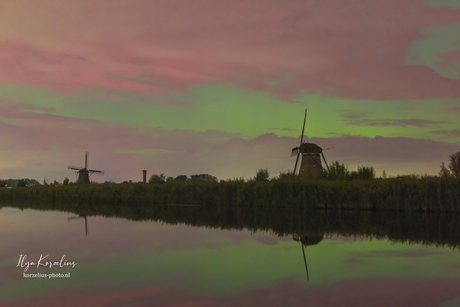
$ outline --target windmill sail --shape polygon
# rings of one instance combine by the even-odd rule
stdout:
[[[295,165],[293,172],[294,175],[296,172],[297,166],[299,159],[300,153],[301,155],[300,147],[302,146],[304,134],[305,124],[306,123],[307,109],[305,109],[305,113],[304,118],[302,131],[301,138],[296,160]],[[292,153],[291,154],[292,156]]]
[[[324,177],[324,172],[329,170],[328,165],[323,153],[323,149],[319,146],[317,144],[304,142],[304,136],[307,113],[307,109],[305,109],[305,113],[304,118],[301,138],[299,146],[292,149],[291,152],[291,157],[296,156],[295,166],[294,167],[293,174],[296,175],[297,169],[298,171],[298,176],[302,178],[314,178],[318,179]],[[325,170],[323,167],[323,162],[326,168]],[[299,170],[297,168],[300,162]]]
[[[104,174],[104,172],[99,170],[88,169],[88,164],[89,152],[85,152],[85,167],[82,167],[68,166],[68,169],[74,170],[76,174],[77,178],[77,183],[90,183],[89,177],[94,173],[99,174]]]

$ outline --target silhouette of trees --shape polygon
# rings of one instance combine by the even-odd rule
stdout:
[[[26,187],[27,185],[27,181],[24,179],[22,179],[18,181],[17,186],[18,187]]]
[[[159,175],[155,174],[153,174],[150,178],[148,182],[151,183],[156,184],[160,183],[164,183],[166,182],[166,178],[164,174],[163,173]]]
[[[180,175],[176,177],[175,176],[174,181],[184,182],[188,180],[188,176],[186,175]]]
[[[449,156],[450,160],[448,167],[453,177],[457,179],[460,179],[460,151],[459,151],[455,153],[454,153]]]
[[[270,174],[267,168],[263,169],[259,169],[257,172],[255,177],[254,178],[255,181],[268,181],[270,176]]]
[[[367,180],[374,179],[376,175],[376,173],[373,167],[359,166],[358,165],[357,175],[357,179],[360,180]]]
[[[440,168],[440,170],[438,174],[439,174],[439,177],[444,178],[450,178],[451,176],[450,170],[446,168],[444,162],[442,162]]]
[[[218,182],[218,179],[214,176],[207,174],[200,174],[198,175],[192,175],[190,176],[190,180],[195,181],[203,181],[214,182]]]
[[[441,164],[440,170],[439,172],[439,176],[443,178],[448,178],[452,177],[453,178],[460,179],[460,151],[457,152],[452,154],[448,157],[450,161],[447,168],[444,163],[443,161]]]
[[[351,178],[350,173],[347,166],[344,164],[337,161],[335,161],[330,165],[328,170],[325,171],[325,177],[330,180],[343,180]],[[356,175],[353,176],[357,176],[357,173]]]
[[[278,180],[290,180],[295,179],[298,177],[292,172],[294,171],[289,170],[286,172],[280,172],[280,174],[278,178]]]

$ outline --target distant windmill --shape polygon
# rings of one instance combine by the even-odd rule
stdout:
[[[77,183],[90,183],[89,177],[94,173],[103,175],[104,173],[103,171],[95,170],[88,169],[88,157],[89,153],[87,152],[86,151],[85,158],[85,165],[82,169],[82,167],[68,166],[68,169],[75,170],[76,176],[76,178],[78,173]]]
[[[293,148],[291,152],[291,157],[297,156],[293,173],[296,174],[297,167],[299,160],[300,154],[302,156],[299,173],[300,177],[318,178],[322,177],[323,169],[321,161],[321,156],[328,170],[328,165],[324,156],[322,152],[324,150],[316,144],[312,143],[307,143],[303,141],[304,135],[305,126],[307,114],[307,109],[305,109],[305,113],[304,118],[301,138],[299,147]]]
[[[293,234],[293,240],[301,243],[302,252],[307,276],[307,280],[309,280],[309,274],[306,257],[305,252],[305,248],[306,246],[315,245],[322,241],[323,239],[323,235],[301,236],[297,234]]]
[[[88,231],[87,216],[85,215],[81,215],[79,216],[73,217],[69,217],[68,220],[69,221],[73,220],[78,219],[84,218],[85,222],[85,231],[86,235],[88,235]]]

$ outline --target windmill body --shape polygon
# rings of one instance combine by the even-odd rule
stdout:
[[[100,174],[104,174],[104,172],[103,171],[88,169],[88,152],[86,152],[85,157],[85,167],[80,167],[68,166],[68,169],[74,170],[77,175],[78,173],[77,182],[78,183],[85,184],[89,184],[90,182],[89,176],[90,177],[93,173]]]
[[[89,173],[87,169],[83,169],[77,172],[78,176],[77,183],[90,183],[89,177]]]
[[[304,178],[323,178],[323,168],[321,158],[322,158],[327,168],[328,168],[327,163],[323,154],[323,149],[316,144],[312,143],[307,143],[303,141],[307,111],[306,109],[304,119],[300,144],[299,146],[292,149],[291,156],[297,156],[293,173],[296,174],[297,167],[299,160],[299,156],[301,159],[301,161],[299,173],[299,177]]]
[[[302,156],[299,173],[299,177],[304,178],[321,178],[323,175],[323,169],[321,161],[322,148],[317,145],[313,143],[303,143],[300,147],[300,152]]]

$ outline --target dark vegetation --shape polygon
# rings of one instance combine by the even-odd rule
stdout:
[[[439,176],[413,175],[388,178],[384,175],[377,179],[373,167],[360,166],[356,171],[351,171],[342,163],[336,162],[332,163],[322,179],[301,180],[290,172],[282,173],[278,177],[270,179],[269,169],[260,169],[253,178],[247,181],[243,178],[218,181],[216,177],[206,174],[187,176],[167,177],[163,174],[151,176],[148,183],[137,183],[127,182],[120,184],[111,183],[82,185],[74,184],[65,181],[63,185],[55,183],[44,186],[35,186],[24,189],[0,189],[0,200],[41,200],[56,203],[83,203],[92,202],[99,205],[103,203],[141,203],[150,205],[183,204],[201,205],[218,208],[246,206],[252,208],[277,208],[288,207],[304,209],[348,210],[353,209],[377,211],[383,210],[396,211],[419,211],[423,212],[438,211],[449,212],[460,211],[460,152],[451,155],[448,167],[442,164]]]
[[[15,202],[17,203],[0,203],[0,207],[5,206],[23,209],[28,209],[62,211],[89,217],[98,216],[123,218],[136,221],[149,221],[164,222],[170,224],[180,224],[217,229],[225,229],[257,231],[268,231],[280,236],[296,234],[303,235],[328,235],[337,234],[345,236],[385,238],[395,242],[422,243],[457,248],[460,244],[460,214],[432,213],[412,213],[353,211],[314,211],[303,208],[283,207],[257,208],[249,206],[239,207],[194,206],[172,205],[158,205],[154,206],[144,203],[133,204],[119,203],[100,203],[96,205],[88,203],[75,204],[71,203]],[[89,223],[94,223],[94,220],[89,219]]]
[[[210,207],[241,206],[247,206],[255,208],[277,208],[284,207],[320,209],[353,209],[376,210],[411,211],[460,211],[460,195],[459,180],[452,178],[419,178],[405,177],[368,180],[315,180],[279,179],[267,181],[248,181],[232,180],[219,182],[202,180],[180,182],[176,181],[157,183],[136,183],[118,184],[112,183],[81,185],[74,184],[47,186],[36,186],[23,189],[0,189],[0,200],[40,200],[59,203],[75,202],[80,203],[90,202],[97,203],[144,203],[152,205],[171,204],[184,204],[205,205]]]

